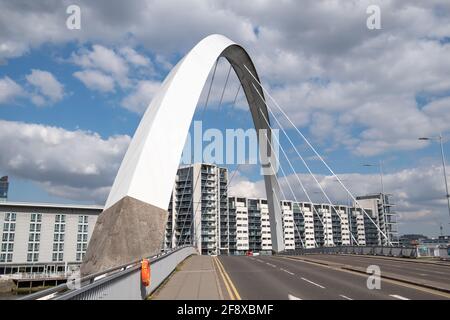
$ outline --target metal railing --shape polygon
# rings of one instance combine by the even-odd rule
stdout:
[[[55,287],[34,293],[21,298],[21,300],[143,300],[162,284],[165,279],[174,271],[178,264],[191,255],[198,253],[195,248],[191,246],[183,246],[176,249],[159,254],[150,258],[151,274],[150,286],[146,287],[142,285],[140,272],[141,268],[141,260],[132,262],[81,278],[76,285],[68,282]]]
[[[379,246],[338,246],[334,247],[325,247],[305,249],[298,249],[286,251],[280,254],[287,255],[296,255],[319,254],[346,254],[369,255],[392,256],[395,257],[404,257],[417,258],[418,256],[417,248],[413,247],[401,247]]]

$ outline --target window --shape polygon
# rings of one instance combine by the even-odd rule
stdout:
[[[88,216],[86,215],[80,215],[78,218],[78,229],[76,251],[77,251],[76,256],[76,260],[80,262],[83,258],[87,248],[88,232]]]
[[[54,235],[53,252],[52,257],[52,261],[63,261],[64,246],[65,226],[65,215],[61,214],[57,214],[56,216],[55,214]]]
[[[39,256],[39,252],[40,244],[39,246],[40,237],[42,214],[38,213],[32,213],[30,217],[30,230],[28,247],[27,260],[29,262],[38,262]]]

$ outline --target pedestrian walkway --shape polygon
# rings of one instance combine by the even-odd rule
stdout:
[[[177,271],[152,295],[151,299],[160,300],[195,300],[199,299],[206,300],[221,300],[230,298],[224,289],[223,281],[218,275],[218,269],[211,256],[204,256],[196,255],[188,258],[179,266]]]

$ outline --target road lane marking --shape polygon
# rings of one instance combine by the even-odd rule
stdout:
[[[411,300],[409,299],[399,295],[393,295],[391,294],[390,296],[397,299],[402,300]]]
[[[347,300],[354,300],[344,295],[338,295],[341,297]]]
[[[280,270],[287,273],[291,275],[293,275],[295,274],[285,269],[281,268],[280,269]]]
[[[319,287],[323,289],[325,288],[325,287],[312,281],[305,278],[301,277],[301,279],[309,283]]]
[[[256,261],[263,263],[265,262],[259,259],[256,259]]]
[[[434,289],[423,287],[417,284],[406,283],[399,280],[395,280],[381,277],[382,283],[389,283],[398,286],[400,286],[419,291],[429,294],[437,296],[444,297],[450,300],[450,294],[445,292],[440,291],[436,289]],[[343,269],[339,266],[330,266],[315,262],[303,260],[300,258],[281,256],[279,258],[303,263],[318,266],[324,268],[347,273],[366,278],[368,274],[359,272],[353,270]]]
[[[277,266],[273,264],[266,262],[266,264],[272,267],[276,268]]]
[[[228,281],[231,288],[233,292],[236,299],[237,300],[242,300],[237,290],[229,276],[219,258],[217,258],[217,261],[225,276]]]
[[[226,279],[218,263],[218,261],[217,257],[213,257],[213,260],[215,263],[224,283],[229,296],[232,299],[230,300],[235,300],[235,298]]]
[[[288,299],[291,300],[302,300],[302,299],[290,294],[288,294]]]

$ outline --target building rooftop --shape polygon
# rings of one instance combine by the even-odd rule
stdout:
[[[0,202],[0,208],[5,207],[29,207],[50,208],[54,208],[75,209],[86,209],[99,210],[103,210],[103,206],[97,205],[72,204],[61,204],[47,203],[25,202],[17,202],[8,201],[4,202]]]

